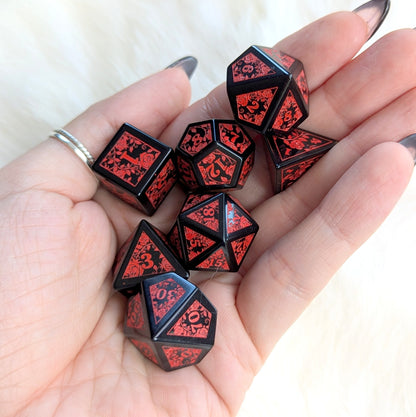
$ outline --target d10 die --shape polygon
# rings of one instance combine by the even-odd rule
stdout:
[[[196,364],[201,361],[212,347],[214,343],[217,315],[216,310],[200,290],[193,284],[174,273],[169,273],[149,278],[141,283],[141,291],[129,299],[124,328],[124,333],[145,356],[163,369],[168,371]]]
[[[154,213],[176,182],[177,176],[173,149],[163,144],[145,133],[126,123],[122,126],[91,167],[98,175],[104,187],[124,201],[149,215]]]
[[[275,193],[278,193],[284,190],[292,184],[299,178],[315,163],[338,142],[334,140],[308,131],[299,129],[295,129],[290,133],[285,135],[281,134],[269,133],[264,136],[269,153],[269,165]]]
[[[254,163],[255,144],[242,127],[232,120],[217,120],[213,119],[190,124],[186,129],[176,149],[177,162],[180,180],[189,190],[220,190],[241,188],[245,183]]]
[[[186,268],[196,270],[228,271],[233,272],[238,271],[249,248],[258,230],[258,225],[250,216],[248,212],[235,200],[223,193],[215,194],[189,194],[175,224],[169,233],[168,238],[182,260]]]
[[[288,55],[270,48],[255,46],[251,46],[233,62],[227,67],[227,92],[235,118],[238,122],[248,126],[262,133],[272,129],[278,132],[287,132],[296,127],[308,117],[308,97],[309,93],[304,68],[300,61]]]
[[[113,269],[114,273],[114,278],[113,285],[114,289],[128,296],[135,294],[139,291],[141,282],[143,280],[156,275],[170,272],[174,272],[185,279],[189,279],[189,273],[181,264],[170,247],[166,237],[162,232],[143,219],[134,231],[123,245],[117,254]]]

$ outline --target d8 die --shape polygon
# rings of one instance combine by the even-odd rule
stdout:
[[[258,225],[240,204],[225,193],[215,194],[189,194],[174,226],[168,234],[168,238],[182,260],[186,268],[196,270],[229,271],[234,272],[238,271],[249,248],[258,230]]]
[[[284,190],[292,184],[299,178],[315,163],[337,143],[335,140],[307,131],[299,129],[294,129],[288,134],[284,135],[270,132],[264,136],[269,153],[269,165],[275,193],[278,193]]]
[[[233,62],[227,67],[227,92],[235,118],[238,122],[248,126],[262,133],[272,129],[278,132],[287,132],[296,127],[308,117],[308,97],[309,93],[304,68],[300,61],[288,55],[270,48],[258,46],[251,46]]]
[[[98,175],[104,187],[129,204],[149,215],[154,213],[176,182],[177,176],[173,149],[163,144],[145,133],[126,123],[122,126],[94,163],[92,168]]]
[[[255,144],[245,131],[232,120],[217,120],[213,119],[190,124],[186,129],[176,149],[177,162],[180,181],[190,190],[213,190],[236,189],[241,188],[245,183],[254,163]]]
[[[170,248],[166,236],[159,230],[143,219],[120,249],[117,255],[114,265],[114,278],[113,285],[114,289],[128,296],[135,294],[139,291],[141,282],[143,280],[156,275],[170,272],[174,272],[185,279],[189,279],[189,273],[182,265]]]
[[[202,292],[193,284],[174,273],[168,273],[149,278],[141,283],[141,291],[129,299],[124,328],[124,333],[138,349],[142,354],[165,370],[169,371],[199,363],[212,347],[214,343],[217,315],[216,310]]]

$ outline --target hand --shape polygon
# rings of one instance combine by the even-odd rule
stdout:
[[[367,38],[367,27],[363,20],[353,13],[339,13],[323,18],[279,43],[279,48],[304,62],[311,92],[311,114],[302,127],[342,141],[295,184],[280,195],[273,196],[262,147],[258,146],[256,165],[245,187],[234,193],[260,225],[260,230],[239,274],[193,272],[192,278],[218,309],[216,345],[198,366],[166,373],[142,357],[121,332],[126,300],[111,290],[110,269],[117,249],[144,216],[97,186],[97,182],[82,162],[57,141],[49,139],[0,171],[0,223],[2,228],[0,278],[0,403],[3,416],[64,416],[196,415],[219,416],[235,415],[254,376],[277,341],[344,262],[377,228],[397,202],[411,176],[414,161],[403,146],[393,143],[416,129],[416,67],[412,58],[416,43],[416,31],[404,30],[389,34],[353,60]],[[169,69],[143,80],[110,98],[93,106],[64,128],[83,142],[95,157],[123,122],[129,122],[173,147],[188,123],[214,117],[232,118],[223,85],[189,108],[190,87],[185,73],[179,69]],[[177,186],[149,221],[164,231],[169,230],[185,195]]]

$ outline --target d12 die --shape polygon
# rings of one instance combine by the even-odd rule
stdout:
[[[124,326],[124,333],[145,356],[163,369],[168,371],[192,365],[199,363],[213,346],[215,337],[217,311],[202,292],[193,284],[174,273],[168,273],[149,278],[141,283],[141,291],[129,299]]]
[[[227,92],[235,118],[238,122],[248,126],[262,133],[272,129],[278,132],[287,132],[296,127],[308,117],[308,99],[309,92],[303,66],[300,61],[288,55],[270,48],[255,46],[251,46],[233,62],[227,67]]]
[[[94,163],[92,168],[98,175],[103,186],[124,201],[149,215],[154,213],[176,182],[177,176],[173,149],[165,145],[143,132],[125,122]]]
[[[334,140],[308,131],[299,129],[295,129],[288,134],[267,133],[264,137],[267,145],[269,157],[269,165],[275,193],[279,193],[291,185],[299,178],[315,163],[338,142]]]
[[[189,194],[174,226],[168,234],[168,238],[182,260],[186,268],[196,270],[229,271],[234,272],[238,271],[250,246],[258,230],[258,225],[240,204],[225,193],[215,194]]]
[[[117,254],[113,269],[114,273],[114,278],[113,285],[114,289],[128,296],[135,294],[139,291],[141,282],[143,280],[156,275],[170,272],[174,272],[185,279],[189,279],[189,273],[181,264],[170,247],[166,236],[159,230],[143,219],[134,231],[123,245]]]
[[[254,163],[255,145],[244,129],[232,120],[219,120],[213,119],[190,124],[186,129],[176,149],[177,162],[180,181],[190,190],[220,190],[241,188],[245,183]]]

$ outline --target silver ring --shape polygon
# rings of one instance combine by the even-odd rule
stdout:
[[[55,129],[48,137],[58,140],[64,144],[70,149],[90,168],[91,168],[94,162],[94,159],[90,153],[84,145],[70,133],[63,129]]]

